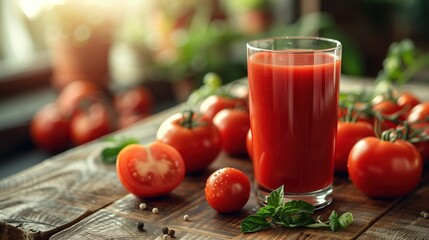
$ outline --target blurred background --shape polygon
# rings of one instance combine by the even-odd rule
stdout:
[[[429,0],[354,0],[346,1],[324,0],[179,0],[171,1],[159,0],[0,0],[0,153],[3,157],[0,161],[0,179],[43,160],[55,153],[41,150],[36,147],[30,135],[30,124],[34,115],[42,106],[57,100],[62,90],[72,81],[81,80],[94,83],[113,99],[119,92],[138,87],[144,87],[149,93],[153,107],[150,111],[140,114],[137,120],[186,100],[193,90],[201,86],[203,77],[208,72],[216,72],[225,84],[246,76],[246,55],[245,42],[264,37],[289,35],[330,37],[340,40],[343,44],[343,60],[342,71],[344,75],[375,78],[383,66],[383,61],[391,43],[407,38],[411,39],[418,48],[424,51],[429,50]],[[412,81],[426,81],[428,73],[425,69]]]

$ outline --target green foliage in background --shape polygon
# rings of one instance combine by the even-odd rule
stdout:
[[[275,25],[271,30],[267,32],[267,36],[317,36],[330,38],[338,40],[342,43],[343,47],[342,55],[342,73],[350,75],[363,75],[365,72],[365,68],[364,59],[355,42],[342,32],[341,31],[329,13],[313,13],[301,17],[293,25]]]

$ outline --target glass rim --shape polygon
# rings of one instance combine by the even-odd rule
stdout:
[[[278,37],[269,37],[250,41],[246,43],[247,49],[249,50],[271,52],[286,52],[303,54],[307,53],[324,52],[330,52],[341,49],[342,45],[340,41],[334,39],[322,37],[302,36],[282,36]],[[263,42],[272,41],[275,40],[313,40],[317,41],[333,43],[337,45],[334,47],[325,48],[321,49],[305,49],[301,48],[293,49],[288,49],[276,50],[263,48],[255,46],[254,45],[259,42]]]

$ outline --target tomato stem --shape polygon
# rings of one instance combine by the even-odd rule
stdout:
[[[381,136],[381,140],[384,141],[394,142],[399,139],[404,139],[404,135],[402,131],[400,130],[394,129],[390,129],[383,132]]]
[[[183,120],[180,122],[181,126],[186,127],[184,128],[192,129],[193,127],[193,121],[194,111],[188,109],[183,111],[182,112]]]
[[[203,121],[200,121],[199,118],[194,117],[195,114],[193,110],[189,109],[187,109],[182,111],[183,120],[181,122],[180,120],[180,125],[186,128],[191,129],[200,126],[204,126],[207,124]]]

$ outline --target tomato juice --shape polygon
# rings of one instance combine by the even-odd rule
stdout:
[[[285,193],[307,193],[325,189],[333,184],[333,164],[334,150],[337,122],[338,93],[341,63],[341,57],[322,51],[309,52],[303,51],[271,51],[267,50],[248,55],[248,78],[249,82],[251,127],[253,138],[253,159],[255,178],[258,184],[263,187],[272,190],[284,185]]]

